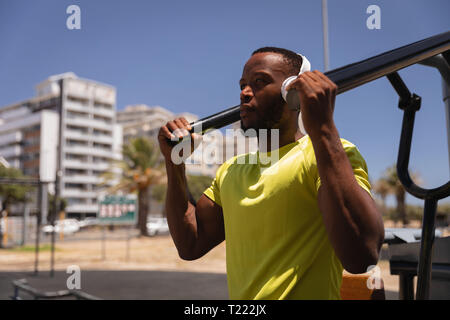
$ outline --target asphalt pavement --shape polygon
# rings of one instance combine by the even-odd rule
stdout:
[[[226,274],[187,272],[157,271],[97,271],[82,270],[81,275],[81,291],[101,299],[116,300],[222,300],[228,299]],[[10,299],[13,294],[12,280],[25,278],[30,286],[41,291],[50,291],[67,290],[67,280],[72,275],[61,271],[56,271],[54,277],[50,277],[49,272],[42,272],[36,277],[32,273],[16,272],[0,272],[0,299]],[[30,295],[23,292],[20,296],[24,299],[32,299]]]

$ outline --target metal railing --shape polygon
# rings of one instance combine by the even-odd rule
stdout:
[[[11,300],[23,300],[20,294],[25,293],[30,296],[35,300],[39,300],[46,299],[44,300],[55,299],[63,299],[68,297],[72,297],[78,300],[100,300],[100,298],[94,296],[78,290],[64,290],[52,291],[44,292],[32,287],[28,284],[26,279],[21,279],[12,281],[12,283],[14,290],[13,296],[11,296]]]

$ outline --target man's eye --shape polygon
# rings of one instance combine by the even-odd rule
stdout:
[[[258,79],[255,79],[255,83],[258,84],[263,84],[265,82],[264,79],[260,78],[256,78]]]

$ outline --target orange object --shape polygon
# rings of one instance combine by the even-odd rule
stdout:
[[[4,230],[2,230],[3,234],[2,242],[4,249],[7,245],[8,237],[8,214],[6,210],[4,212]]]
[[[344,271],[343,278],[340,291],[342,300],[385,300],[385,294],[383,280],[380,278],[378,279],[379,283],[377,287],[371,289],[369,285],[370,281],[371,273],[359,274],[351,274]]]
[[[60,241],[63,241],[64,239],[64,223],[61,224],[60,235]],[[65,212],[63,211],[60,212],[60,216],[59,218],[62,223],[65,218]]]

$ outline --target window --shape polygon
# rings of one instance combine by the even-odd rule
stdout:
[[[94,103],[94,107],[107,109],[112,110],[113,108],[114,107],[110,104],[100,102],[96,101]]]
[[[86,174],[86,170],[80,169],[72,169],[66,168],[65,171],[65,175],[69,176],[78,175],[82,175]]]

